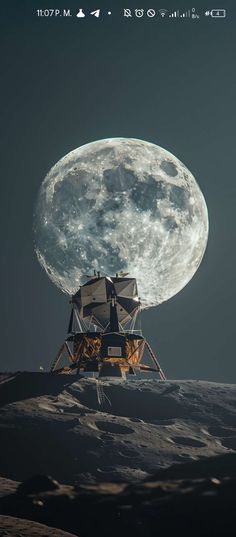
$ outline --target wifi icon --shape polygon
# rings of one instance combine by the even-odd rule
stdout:
[[[164,18],[167,12],[167,10],[165,9],[161,9],[159,10],[158,10],[162,18]]]

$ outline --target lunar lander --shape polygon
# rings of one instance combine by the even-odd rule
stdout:
[[[67,336],[51,366],[51,372],[71,374],[69,373],[80,373],[93,372],[98,377],[126,377],[126,374],[134,375],[136,371],[141,372],[157,372],[162,380],[165,380],[165,376],[150,346],[142,334],[141,325],[137,328],[140,317],[141,306],[138,296],[136,278],[126,278],[127,274],[118,274],[114,277],[101,277],[99,272],[94,272],[94,276],[89,278],[88,282],[81,286],[77,293],[72,296],[72,309],[70,317]],[[59,367],[60,362],[65,364]],[[147,361],[152,364],[148,365]]]

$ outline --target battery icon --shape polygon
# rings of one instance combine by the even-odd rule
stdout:
[[[213,9],[210,11],[206,11],[205,14],[206,16],[210,16],[214,18],[225,18],[226,16],[226,9]]]

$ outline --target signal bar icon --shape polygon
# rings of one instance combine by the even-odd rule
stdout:
[[[179,10],[178,10],[176,11],[175,11],[168,16],[171,18],[175,18],[179,17]]]
[[[181,13],[179,12],[181,11],[177,10],[173,12],[168,16],[171,18],[186,18],[199,19],[199,15],[196,12],[195,8],[191,8],[193,9],[189,9],[185,12]]]

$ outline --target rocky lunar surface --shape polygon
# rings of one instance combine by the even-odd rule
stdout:
[[[31,535],[57,535],[55,528],[85,537],[98,529],[105,535],[135,530],[137,535],[157,535],[157,527],[168,536],[177,526],[183,535],[187,535],[191,523],[191,535],[231,535],[228,524],[234,522],[236,481],[236,386],[199,381],[163,381],[148,379],[125,381],[104,379],[98,383],[95,379],[40,373],[1,374],[0,395],[0,430],[1,436],[0,479],[0,514],[4,517],[0,524],[0,535],[28,535],[27,519],[48,526],[47,532],[37,527]],[[24,528],[17,519],[16,531],[12,517],[21,517]],[[51,476],[61,484],[42,476],[28,480],[36,475]],[[206,520],[201,530],[199,524]]]
[[[22,533],[0,533],[0,535],[31,535],[58,536],[69,535],[55,531],[56,527],[82,537],[89,537],[94,534],[117,537],[134,533],[138,537],[163,535],[167,536],[196,537],[202,536],[211,537],[235,536],[236,511],[235,507],[236,485],[236,454],[229,454],[174,466],[158,472],[151,477],[133,485],[125,483],[111,483],[91,485],[81,485],[77,487],[60,485],[50,478],[42,476],[36,476],[21,484],[14,493],[0,499],[0,531],[5,521],[7,530],[12,523],[14,529],[23,529]],[[27,533],[28,529],[27,519],[39,522],[41,524],[32,524],[32,534]]]
[[[36,473],[50,474],[63,483],[74,484],[83,482],[122,481],[134,482],[161,468],[178,463],[224,453],[236,449],[236,387],[232,385],[217,384],[208,382],[187,381],[131,380],[133,381],[107,380],[99,381],[99,391],[104,391],[103,403],[99,405],[97,380],[63,375],[59,376],[43,373],[21,373],[13,375],[3,375],[0,387],[0,421],[1,443],[0,476],[20,481]]]

